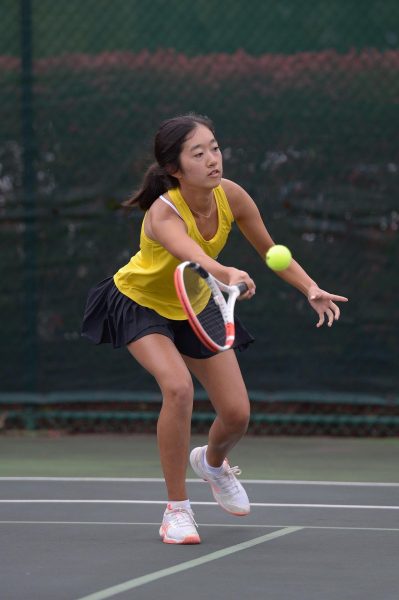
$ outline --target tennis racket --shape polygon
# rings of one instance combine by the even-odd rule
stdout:
[[[240,283],[236,285],[226,285],[215,278],[197,263],[187,261],[180,264],[175,270],[174,281],[177,295],[191,327],[199,339],[206,347],[214,352],[224,351],[232,347],[235,338],[234,309],[236,299],[248,289],[246,283]]]

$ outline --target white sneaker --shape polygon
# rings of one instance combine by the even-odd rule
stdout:
[[[241,483],[237,480],[236,475],[241,475],[241,470],[236,466],[231,468],[226,458],[223,463],[223,471],[221,475],[215,476],[207,471],[204,464],[204,456],[207,446],[194,448],[190,455],[190,462],[192,467],[196,474],[210,484],[214,498],[222,508],[231,514],[238,516],[243,516],[249,514],[250,510],[250,506],[248,497]]]
[[[199,544],[201,541],[196,528],[197,524],[196,524],[192,510],[183,508],[172,508],[170,504],[168,504],[164,514],[162,523],[159,532],[163,542],[170,544]]]

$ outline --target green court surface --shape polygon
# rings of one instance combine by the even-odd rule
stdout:
[[[283,437],[262,437],[246,436],[230,455],[230,462],[241,466],[243,479],[272,479],[381,482],[399,482],[399,438],[375,438]],[[0,477],[162,477],[155,435],[61,435],[53,433],[36,433],[32,434],[9,434],[0,436]],[[192,436],[191,447],[206,444],[206,436]],[[189,477],[194,475],[188,470]]]

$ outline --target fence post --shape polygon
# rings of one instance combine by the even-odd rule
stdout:
[[[35,168],[36,144],[34,125],[33,59],[32,4],[32,0],[20,0],[20,40],[21,62],[21,131],[22,153],[22,199],[24,230],[24,283],[25,291],[24,295],[25,337],[23,341],[26,360],[23,370],[28,389],[35,392],[37,388],[37,368],[38,364],[37,347],[37,286],[36,275],[37,265],[36,180]]]

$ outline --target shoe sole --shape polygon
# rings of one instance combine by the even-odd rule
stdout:
[[[172,538],[168,538],[167,535],[160,531],[160,536],[163,543],[177,545],[189,545],[200,544],[201,542],[200,537],[197,535],[190,535],[185,537],[182,541],[178,541]]]

